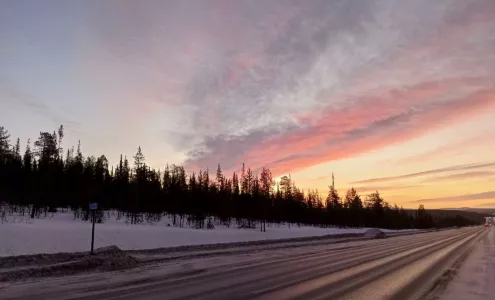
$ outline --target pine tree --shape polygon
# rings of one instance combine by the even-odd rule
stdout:
[[[266,231],[266,222],[268,211],[271,205],[271,195],[273,192],[273,188],[274,182],[272,176],[272,174],[269,169],[263,167],[261,172],[260,179],[261,205],[260,203],[261,209],[262,220],[261,231]]]
[[[343,204],[345,208],[356,209],[362,209],[363,207],[363,205],[360,197],[357,192],[354,188],[352,188],[347,191],[344,201],[344,204]]]
[[[217,186],[219,190],[223,190],[224,188],[224,179],[220,164],[218,164],[218,166],[216,174],[216,180]]]
[[[16,142],[16,146],[15,144],[13,151],[14,159],[20,161],[21,161],[20,144],[20,139],[18,138]]]
[[[134,158],[135,169],[137,170],[142,168],[143,167],[145,162],[145,158],[143,154],[140,146],[139,145],[136,155],[132,158]]]
[[[41,132],[32,150],[29,139],[23,157],[20,152],[20,139],[11,147],[7,130],[0,126],[0,195],[7,195],[3,199],[16,211],[31,210],[31,217],[38,217],[58,207],[70,207],[74,213],[74,218],[88,219],[88,202],[99,201],[101,208],[118,210],[118,218],[125,216],[134,224],[145,221],[156,222],[165,213],[173,215],[176,226],[176,215],[180,216],[178,226],[182,227],[186,219],[198,228],[215,228],[214,218],[229,227],[231,218],[235,218],[239,226],[253,228],[260,223],[260,230],[265,231],[267,222],[323,226],[379,226],[385,228],[425,228],[475,224],[477,222],[461,217],[432,216],[423,206],[410,213],[404,209],[387,203],[377,191],[368,196],[364,208],[360,197],[354,188],[348,190],[342,203],[335,187],[335,179],[333,175],[325,210],[319,190],[303,190],[297,186],[290,176],[282,176],[273,191],[274,182],[269,168],[263,168],[255,175],[251,168],[243,164],[240,177],[234,172],[230,177],[222,171],[219,162],[215,180],[210,180],[209,170],[190,173],[187,177],[184,167],[176,165],[167,166],[163,174],[147,165],[140,146],[135,156],[132,171],[126,156],[121,155],[118,165],[110,166],[105,155],[83,157],[81,150],[81,142],[77,143],[77,151],[67,146],[66,157],[62,157],[63,126],[56,132]],[[105,220],[100,213],[97,221]]]
[[[333,172],[332,174],[332,184],[333,185],[329,186],[329,192],[327,198],[327,208],[330,209],[338,209],[342,208],[342,205],[341,200],[336,189],[335,188],[335,182]]]
[[[24,168],[27,172],[31,172],[32,170],[33,158],[30,145],[30,139],[28,139],[26,146],[25,152],[23,158],[23,164]]]
[[[58,130],[58,150],[61,161],[63,159],[62,156],[62,152],[63,150],[61,146],[62,145],[62,141],[64,137],[64,128],[61,124]]]
[[[78,143],[76,155],[76,163],[81,164],[82,166],[83,160],[83,156],[81,150],[81,143],[79,139]]]
[[[2,164],[6,164],[7,160],[7,157],[10,151],[10,139],[9,141],[10,136],[7,130],[2,126],[0,126],[0,165]]]
[[[0,126],[0,154],[4,154],[9,151],[10,145],[9,146],[9,141],[10,135],[9,135],[7,130],[2,126]]]

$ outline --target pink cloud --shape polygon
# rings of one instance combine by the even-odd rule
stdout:
[[[495,105],[495,94],[492,92],[481,92],[473,95],[460,101],[437,108],[416,117],[411,120],[406,124],[398,125],[395,129],[378,132],[370,135],[334,146],[328,147],[322,152],[323,156],[316,158],[301,159],[297,161],[293,162],[293,167],[287,166],[290,168],[303,167],[308,164],[313,164],[326,161],[340,159],[353,156],[400,142],[403,142],[422,135],[430,131],[449,124],[455,123],[463,119],[467,119],[473,117],[477,113],[489,109],[493,109]],[[456,119],[451,117],[456,115]]]
[[[188,167],[208,165],[208,161],[225,162],[227,157],[231,159],[226,168],[236,169],[244,162],[255,168],[266,166],[270,167],[275,175],[281,175],[325,162],[353,157],[370,151],[380,149],[398,143],[407,141],[448,125],[474,118],[477,114],[495,109],[495,90],[481,90],[458,99],[440,103],[434,102],[417,105],[415,110],[405,104],[420,103],[428,96],[441,95],[449,91],[456,91],[456,87],[475,84],[476,80],[470,78],[463,80],[457,80],[421,84],[402,92],[402,97],[408,101],[392,102],[393,90],[388,96],[361,101],[358,105],[340,110],[329,110],[317,121],[307,127],[290,130],[281,135],[266,134],[260,133],[260,138],[253,135],[240,140],[214,140],[214,152],[201,158],[188,161]]]
[[[483,91],[474,93],[462,99],[428,107],[419,113],[415,113],[408,108],[409,105],[423,101],[427,98],[443,94],[459,85],[475,84],[476,80],[470,78],[463,80],[457,79],[434,83],[425,83],[409,89],[401,93],[403,101],[393,102],[395,91],[391,91],[387,97],[362,101],[360,105],[340,110],[327,112],[321,119],[308,128],[287,133],[277,138],[270,137],[263,140],[260,144],[256,145],[245,155],[244,159],[257,165],[270,164],[276,173],[281,174],[327,161],[346,158],[417,137],[437,128],[469,118],[484,110],[493,108],[495,103],[495,93],[491,91]],[[290,159],[290,157],[299,155],[303,157]],[[359,130],[364,134],[359,136]],[[374,126],[377,130],[370,130]]]
[[[390,52],[390,61],[366,69],[361,73],[354,73],[335,89],[321,90],[317,98],[327,104],[326,108],[298,114],[294,116],[297,124],[278,130],[271,128],[255,130],[240,138],[220,135],[208,137],[205,146],[209,153],[192,157],[185,163],[189,166],[210,166],[222,161],[227,168],[236,169],[244,162],[255,168],[267,165],[277,176],[325,162],[352,157],[416,138],[448,125],[475,118],[480,113],[495,108],[495,90],[492,77],[486,78],[484,73],[471,71],[487,69],[477,63],[490,53],[488,47],[474,47],[460,38],[480,33],[491,20],[494,11],[475,5],[469,7],[466,14],[453,14],[440,25],[420,36],[415,36],[413,42],[405,43],[405,47]],[[238,74],[249,68],[238,62],[236,71],[229,74],[228,84],[236,84],[241,80]],[[432,71],[428,68],[430,60]],[[268,75],[277,76],[268,71]]]

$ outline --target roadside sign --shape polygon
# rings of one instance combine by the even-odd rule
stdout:
[[[91,249],[90,254],[93,255],[94,253],[94,237],[95,225],[96,215],[95,213],[98,208],[98,203],[90,203],[89,205],[89,209],[92,210],[92,230],[91,245]]]

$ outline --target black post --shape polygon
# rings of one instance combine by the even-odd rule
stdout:
[[[93,255],[94,253],[94,240],[95,224],[95,211],[93,208],[92,213],[93,211],[92,218],[92,231],[91,246],[91,250],[90,254]]]

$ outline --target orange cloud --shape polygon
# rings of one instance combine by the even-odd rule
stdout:
[[[477,178],[484,178],[491,177],[495,175],[495,172],[491,171],[476,171],[472,172],[468,172],[456,174],[449,175],[445,176],[435,177],[422,181],[425,182],[435,182],[444,181],[459,180],[463,180]]]
[[[458,154],[464,152],[467,148],[475,146],[485,145],[493,140],[493,136],[484,135],[471,138],[461,141],[457,143],[453,143],[448,145],[441,146],[433,150],[429,151],[402,159],[396,162],[400,164],[406,163],[407,164],[423,162],[427,160],[434,160],[435,158],[444,157],[447,155],[453,155]]]
[[[356,191],[360,193],[371,192],[379,191],[380,192],[387,191],[391,191],[407,189],[422,187],[419,185],[392,185],[390,186],[369,186],[355,187]]]
[[[495,191],[487,191],[489,192],[485,192],[455,196],[446,197],[434,198],[423,199],[411,201],[407,202],[409,203],[414,203],[435,202],[440,202],[461,201],[478,200],[495,199]]]

